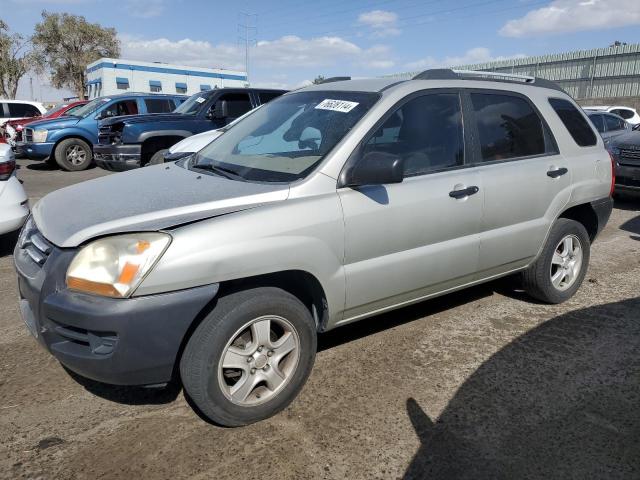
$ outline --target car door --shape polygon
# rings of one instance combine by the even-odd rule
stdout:
[[[473,276],[478,264],[480,219],[482,207],[481,182],[478,174],[464,168],[465,143],[460,96],[457,91],[445,90],[413,95],[391,110],[365,138],[358,150],[358,161],[367,161],[368,155],[377,151],[403,158],[405,165],[404,181],[397,184],[338,189],[344,215],[345,229],[345,250],[346,298],[345,321],[393,306],[410,302],[467,283]]]
[[[561,155],[545,121],[528,98],[516,93],[500,91],[469,91],[468,98],[470,105],[470,118],[476,141],[474,151],[475,159],[484,189],[484,206],[480,237],[480,256],[478,278],[488,278],[526,265],[538,252],[555,217],[568,200],[571,174],[566,159]]]
[[[607,137],[606,138],[605,145],[607,145],[617,137],[627,132],[628,131],[626,123],[622,118],[612,114],[603,114]]]

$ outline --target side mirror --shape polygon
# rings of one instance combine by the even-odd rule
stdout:
[[[218,100],[214,105],[210,112],[209,118],[213,119],[226,119],[228,116],[228,102],[225,100]]]
[[[635,125],[632,128],[632,130],[636,131],[640,131],[640,123]]]
[[[369,185],[378,185],[400,183],[403,181],[404,173],[404,160],[396,156],[382,152],[370,152],[359,159],[355,165],[347,170],[342,186],[355,187]]]

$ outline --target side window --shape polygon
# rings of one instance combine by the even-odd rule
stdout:
[[[251,110],[252,106],[250,100],[249,95],[245,93],[229,93],[221,96],[218,101],[222,101],[223,100],[227,101],[228,115],[231,118],[236,118]]]
[[[549,102],[551,106],[558,115],[560,119],[567,129],[576,143],[580,146],[584,147],[596,145],[597,141],[597,137],[583,116],[572,103],[564,99],[554,98],[550,98]]]
[[[405,165],[405,176],[414,176],[457,166],[463,164],[464,144],[460,98],[456,92],[424,95],[410,100],[393,113],[365,144],[363,151],[364,156],[372,152],[383,152],[403,158]]]
[[[282,95],[282,92],[268,92],[264,91],[266,92],[259,92],[258,95],[261,104],[264,104]]]
[[[599,133],[603,133],[605,132],[605,128],[604,124],[603,115],[599,114],[594,114],[596,115],[589,115],[589,118],[592,122],[596,128],[596,129]]]
[[[137,104],[135,100],[124,100],[122,101],[116,102],[108,106],[101,114],[102,118],[114,116],[130,115],[134,115],[138,114]]]
[[[148,113],[166,113],[170,112],[174,110],[174,105],[171,99],[165,98],[155,98],[153,99],[146,99],[144,100],[146,107]]]
[[[543,154],[546,153],[544,127],[540,118],[527,101],[522,98],[509,95],[486,93],[472,93],[471,98],[476,120],[481,150],[482,161],[492,161]]]
[[[624,121],[621,119],[612,115],[604,115],[605,122],[607,131],[612,131],[621,130],[625,128]]]
[[[7,103],[1,102],[0,103],[0,118],[10,118],[8,107]]]
[[[40,111],[34,106],[28,104],[18,103],[8,103],[9,109],[10,117],[33,117],[41,115]]]

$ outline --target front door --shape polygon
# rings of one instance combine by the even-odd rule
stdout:
[[[479,174],[463,168],[465,150],[460,97],[457,92],[445,91],[414,96],[395,109],[364,141],[361,161],[366,161],[367,152],[382,152],[403,157],[405,164],[405,179],[399,184],[338,189],[345,220],[346,311],[343,322],[397,305],[407,303],[468,282],[477,269],[479,246],[479,231],[482,208],[482,186]]]

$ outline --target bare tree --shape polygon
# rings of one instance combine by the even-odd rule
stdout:
[[[30,50],[30,41],[18,33],[10,34],[9,29],[6,23],[0,20],[0,97],[15,99],[19,81],[31,67],[33,64],[33,56]]]
[[[49,13],[43,10],[41,23],[36,24],[33,39],[33,43],[37,57],[37,63],[42,70],[50,70],[51,84],[57,88],[68,88],[75,92],[79,98],[84,98],[86,77],[85,69],[88,64],[102,57],[117,57],[120,52],[119,43],[115,29],[87,22],[84,17],[65,13]]]

